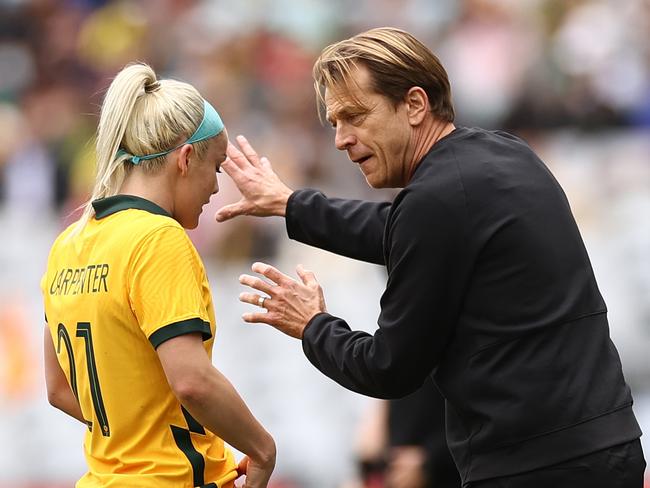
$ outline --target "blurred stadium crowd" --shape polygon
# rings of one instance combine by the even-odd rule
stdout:
[[[129,61],[146,61],[162,76],[192,82],[220,112],[232,137],[242,132],[271,162],[290,187],[315,186],[332,195],[359,198],[390,198],[393,193],[370,191],[362,177],[333,146],[333,133],[318,121],[310,66],[324,45],[372,27],[391,25],[409,30],[432,48],[449,71],[459,124],[507,129],[529,140],[565,188],[582,232],[602,291],[609,306],[612,331],[635,394],[643,427],[650,429],[650,145],[650,4],[649,0],[249,0],[235,2],[224,0],[0,0],[0,405],[0,487],[69,487],[83,470],[80,430],[46,405],[40,370],[41,312],[38,284],[52,240],[87,196],[93,176],[93,134],[103,93],[113,75]],[[243,218],[218,226],[211,218],[216,208],[239,198],[224,174],[218,194],[192,237],[208,264],[220,325],[216,359],[279,441],[278,487],[333,487],[353,475],[352,432],[363,401],[320,377],[302,358],[299,345],[264,330],[242,330],[236,277],[255,259],[265,259],[289,269],[301,259],[323,282],[330,310],[350,319],[351,326],[373,330],[383,278],[381,270],[288,243],[282,221]]]

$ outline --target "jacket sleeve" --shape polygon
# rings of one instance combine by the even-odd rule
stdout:
[[[416,390],[438,363],[459,313],[466,267],[461,266],[463,238],[461,211],[450,208],[429,193],[411,193],[395,201],[389,217],[386,242],[388,249],[388,283],[381,299],[381,311],[378,321],[379,328],[373,335],[352,330],[344,320],[325,313],[317,314],[308,325],[303,336],[303,350],[310,361],[322,372],[346,388],[363,394],[380,398],[399,398]]]
[[[286,220],[287,232],[290,238],[340,255],[367,262],[378,264],[385,264],[382,240],[390,206],[389,202],[374,202],[328,198],[322,193],[315,190],[306,189],[294,192],[287,203]]]

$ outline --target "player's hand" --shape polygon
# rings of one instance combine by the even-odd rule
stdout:
[[[267,465],[263,465],[254,461],[247,456],[245,456],[240,462],[237,468],[238,477],[245,476],[244,482],[239,488],[266,488],[270,479],[273,470],[275,465],[275,460]]]
[[[232,179],[243,196],[238,202],[222,207],[215,215],[215,219],[220,222],[228,220],[240,215],[265,216],[285,216],[288,198],[294,192],[282,182],[272,168],[268,159],[264,157],[260,158],[244,136],[238,136],[236,139],[241,148],[241,152],[235,145],[229,143],[227,151],[227,158],[220,166]]]
[[[299,282],[282,273],[271,265],[257,262],[252,265],[252,270],[268,279],[269,282],[258,277],[245,274],[240,276],[240,282],[262,293],[240,293],[240,301],[264,308],[268,312],[259,312],[247,313],[243,315],[243,320],[250,323],[266,323],[294,338],[302,339],[305,327],[316,314],[326,311],[325,302],[322,290],[313,273],[306,270],[299,264],[296,270],[301,281]]]

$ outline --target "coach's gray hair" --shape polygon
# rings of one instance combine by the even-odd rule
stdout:
[[[371,87],[376,93],[386,96],[396,105],[403,100],[411,87],[419,86],[427,93],[432,114],[441,119],[450,122],[454,121],[454,110],[451,98],[451,89],[447,74],[439,59],[421,42],[409,33],[399,29],[387,27],[369,30],[325,47],[313,67],[314,84],[319,106],[324,105],[324,89],[335,89],[340,96],[352,96],[354,82],[353,72],[356,67],[363,66],[370,72]],[[365,108],[360,100],[352,99],[361,108]]]

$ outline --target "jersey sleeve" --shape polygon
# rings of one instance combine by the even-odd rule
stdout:
[[[203,280],[203,267],[189,238],[182,228],[173,226],[165,226],[154,231],[145,238],[135,252],[127,281],[130,304],[140,327],[155,348],[167,340],[188,333],[200,332],[205,340],[211,337],[209,317],[203,298],[202,284]]]

